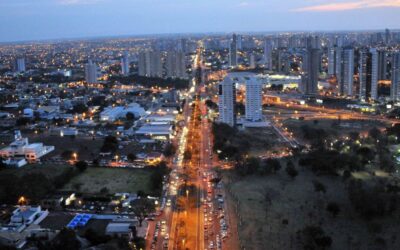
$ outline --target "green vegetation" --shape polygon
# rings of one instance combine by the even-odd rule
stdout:
[[[21,196],[25,197],[32,203],[36,203],[46,196],[52,193],[56,189],[61,187],[71,179],[80,173],[72,167],[61,165],[35,165],[29,166],[30,165],[17,169],[7,169],[0,172],[0,203],[9,204],[15,204]]]
[[[243,131],[240,131],[226,124],[222,123],[213,123],[212,130],[214,137],[214,142],[213,149],[218,155],[219,159],[240,161],[242,158],[248,154],[251,154],[259,152],[264,152],[273,147],[274,141],[274,134],[268,133],[271,132],[267,129],[259,128],[250,129],[250,128]]]
[[[89,167],[82,173],[74,178],[63,187],[63,190],[71,190],[92,193],[99,193],[103,188],[107,189],[109,193],[126,192],[136,193],[141,190],[148,194],[152,194],[153,190],[150,179],[152,174],[156,170],[150,169],[142,169],[120,168]]]

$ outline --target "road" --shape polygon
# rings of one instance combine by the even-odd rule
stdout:
[[[149,227],[146,239],[146,249],[188,249],[192,250],[215,249],[237,249],[238,243],[230,240],[230,236],[238,233],[231,232],[226,222],[228,217],[225,213],[227,204],[223,203],[223,193],[222,186],[212,182],[217,176],[212,167],[219,163],[215,159],[212,149],[212,125],[207,116],[208,112],[205,100],[204,85],[202,81],[204,79],[202,62],[201,58],[202,50],[198,49],[195,65],[196,70],[182,113],[183,127],[179,132],[175,143],[178,147],[176,155],[170,165],[172,170],[167,182],[164,186],[163,197],[158,214],[153,221],[149,221]]]

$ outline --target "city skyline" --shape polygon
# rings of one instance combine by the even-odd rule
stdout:
[[[235,0],[231,1],[223,0],[210,2],[206,1],[197,2],[176,0],[166,2],[158,0],[147,1],[109,0],[40,0],[35,2],[24,0],[5,0],[0,3],[2,11],[0,22],[13,24],[0,26],[0,42],[76,38],[141,35],[179,33],[240,32],[314,31],[337,30],[374,30],[387,28],[392,29],[398,29],[400,1],[394,0],[378,1],[374,0],[336,1],[284,1],[265,1],[259,0],[241,1]]]

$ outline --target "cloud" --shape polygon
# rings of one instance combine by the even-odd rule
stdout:
[[[357,1],[348,2],[323,4],[309,6],[295,9],[292,9],[292,11],[299,12],[327,12],[342,11],[359,9],[382,8],[389,7],[400,8],[400,0],[361,0]]]
[[[244,1],[242,2],[241,2],[237,5],[240,7],[244,7],[249,6],[249,2]]]
[[[63,5],[82,5],[93,4],[101,2],[103,2],[103,0],[59,0],[59,3]]]

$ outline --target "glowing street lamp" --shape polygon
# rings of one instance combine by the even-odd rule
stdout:
[[[73,154],[73,156],[75,161],[77,161],[78,155],[75,151]]]

